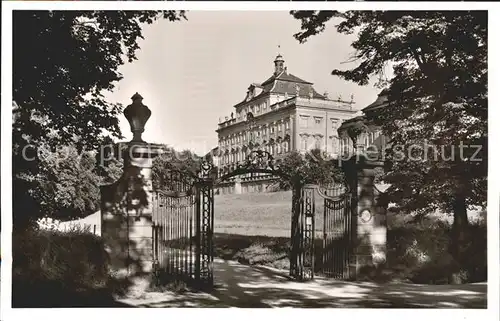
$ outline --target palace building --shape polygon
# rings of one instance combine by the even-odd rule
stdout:
[[[327,94],[319,94],[315,89],[312,83],[298,77],[289,72],[282,56],[278,55],[274,61],[274,73],[266,80],[260,83],[254,83],[250,84],[242,101],[234,105],[233,110],[229,115],[220,120],[216,131],[218,135],[218,145],[210,154],[217,167],[219,178],[235,169],[238,163],[243,162],[250,151],[258,149],[267,151],[277,160],[290,151],[305,152],[312,149],[322,149],[333,157],[339,155],[345,141],[339,138],[338,129],[344,120],[352,118],[357,111],[353,109],[353,98],[349,101],[329,99]],[[219,193],[243,193],[257,191],[265,191],[274,188],[270,185],[271,177],[257,174],[238,177],[222,183],[219,187]]]

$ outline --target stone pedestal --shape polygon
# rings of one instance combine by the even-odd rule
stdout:
[[[378,267],[386,262],[386,247],[387,225],[386,220],[387,202],[384,194],[377,189],[374,183],[376,169],[382,167],[383,163],[379,161],[371,161],[366,159],[362,156],[353,157],[353,158],[346,163],[345,170],[352,191],[356,191],[354,198],[352,218],[353,238],[352,237],[353,251],[353,257],[351,261],[352,269],[357,272],[365,267]]]
[[[124,161],[124,170],[121,178],[113,184],[101,187],[102,236],[111,261],[111,269],[122,275],[130,276],[151,272],[153,263],[152,248],[152,183],[151,172],[153,159],[161,152],[161,146],[145,143],[127,143],[119,150]]]

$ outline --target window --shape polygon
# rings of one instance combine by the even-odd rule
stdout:
[[[341,143],[341,149],[343,153],[347,153],[349,148],[349,141],[347,137],[343,137],[345,138],[342,138]]]
[[[316,126],[320,126],[322,123],[322,118],[320,117],[314,117],[315,124]]]
[[[270,130],[271,134],[274,134],[274,124],[271,124]]]
[[[307,137],[302,137],[301,145],[301,149],[305,151],[306,149],[307,151]]]
[[[301,115],[299,119],[300,125],[301,128],[305,128],[308,127],[308,122],[309,116],[305,116]]]
[[[278,132],[282,131],[281,130],[281,123],[278,123]]]
[[[332,137],[332,153],[339,153],[339,138],[337,136],[333,136],[335,137]]]
[[[339,119],[332,118],[331,120],[332,128],[333,131],[336,131],[338,128]]]
[[[285,124],[285,129],[289,129],[290,123],[290,121],[286,121]]]
[[[317,139],[316,137],[315,144],[315,149],[321,149],[321,141],[319,137]]]

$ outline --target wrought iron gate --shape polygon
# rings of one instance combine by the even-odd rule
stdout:
[[[337,188],[319,188],[318,192],[323,199],[324,210],[323,221],[323,242],[321,268],[321,272],[326,276],[338,279],[346,279],[350,278],[350,261],[352,258],[352,219],[351,210],[352,202],[350,193]]]
[[[156,272],[161,274],[163,281],[182,280],[197,286],[213,286],[213,191],[211,181],[204,178],[203,174],[199,177],[194,177],[182,172],[172,170],[164,181],[161,190],[155,192],[153,196],[153,256]]]
[[[290,265],[290,276],[299,281],[306,281],[314,278],[315,264],[315,248],[314,244],[315,218],[315,195],[316,185],[306,185],[302,187],[295,187],[293,191],[292,222]]]
[[[215,180],[209,177],[213,166],[209,163],[203,162],[199,177],[171,170],[169,177],[165,179],[161,191],[154,192],[153,201],[153,252],[156,271],[161,272],[168,279],[179,279],[191,282],[196,286],[213,286],[213,270],[214,248],[213,240],[214,224],[214,183],[231,176],[254,172],[263,172],[286,177],[286,173],[282,173],[269,153],[262,151],[254,151],[243,165],[227,175]],[[313,280],[315,271],[320,271],[327,276],[344,279],[349,277],[349,269],[351,256],[352,231],[351,200],[350,193],[338,188],[321,188],[316,185],[297,186],[293,188],[290,261],[290,277],[300,281]],[[317,249],[315,245],[315,233],[316,191],[320,196],[319,200],[324,202],[323,231],[323,242],[320,255],[321,261],[316,263]]]

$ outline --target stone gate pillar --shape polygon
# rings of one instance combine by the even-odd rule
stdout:
[[[152,181],[151,172],[153,159],[161,153],[161,146],[144,142],[141,137],[145,124],[152,113],[142,102],[142,97],[137,93],[132,97],[133,103],[125,108],[124,113],[130,124],[134,136],[131,142],[118,144],[115,157],[123,159],[123,174],[117,182],[109,185],[101,186],[101,215],[102,237],[107,251],[109,255],[111,268],[122,276],[132,276],[151,272],[153,263],[152,242],[153,233],[152,228]]]
[[[383,193],[378,190],[374,182],[377,170],[383,168],[383,162],[376,160],[372,160],[362,155],[353,155],[350,160],[344,163],[344,168],[353,196],[352,211],[351,216],[352,236],[351,240],[352,248],[351,266],[350,270],[354,272],[350,276],[355,278],[362,269],[369,267],[378,267],[382,265],[386,262],[386,238],[387,232],[386,213],[388,203]]]

